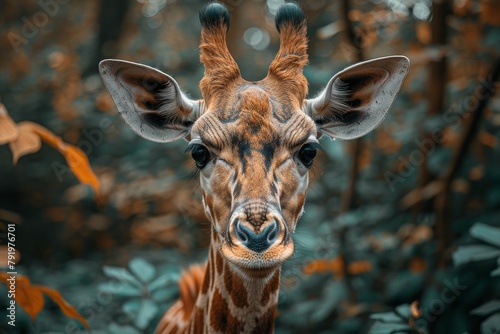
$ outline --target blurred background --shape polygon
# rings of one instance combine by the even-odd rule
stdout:
[[[498,85],[500,45],[500,2],[496,0],[337,0],[300,1],[308,19],[310,65],[303,70],[310,83],[310,96],[316,94],[336,72],[358,61],[399,53],[411,59],[411,70],[386,120],[375,131],[362,139],[346,142],[320,139],[324,150],[316,159],[304,214],[297,228],[295,256],[284,265],[276,325],[276,333],[500,333],[500,97],[494,92]],[[121,120],[97,73],[97,64],[103,58],[119,58],[147,64],[172,75],[191,98],[201,98],[197,85],[203,74],[198,48],[200,29],[197,13],[205,2],[190,0],[8,0],[0,2],[0,133],[0,265],[8,273],[8,232],[15,230],[15,268],[18,273],[16,327],[8,326],[8,275],[0,273],[0,330],[10,333],[86,333],[85,324],[95,333],[151,333],[163,312],[178,298],[177,280],[183,267],[205,259],[210,229],[202,209],[197,177],[184,140],[169,144],[150,143],[134,134]],[[246,80],[262,79],[280,44],[273,19],[281,0],[226,0],[232,18],[227,43]]]

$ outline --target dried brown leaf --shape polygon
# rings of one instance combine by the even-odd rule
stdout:
[[[16,292],[14,297],[16,302],[31,318],[34,321],[39,313],[42,311],[45,304],[44,294],[51,298],[60,308],[61,310],[66,316],[77,319],[88,329],[90,329],[88,323],[84,317],[80,315],[76,309],[66,301],[58,291],[48,287],[40,285],[32,285],[28,277],[20,275],[16,275],[15,278]],[[4,272],[0,272],[0,282],[7,284],[11,284],[8,280],[12,276]]]
[[[4,105],[0,101],[0,145],[8,143],[14,140],[18,137],[19,132],[17,127],[13,120],[10,118]]]
[[[29,122],[38,136],[45,142],[60,152],[65,158],[71,170],[81,183],[90,185],[94,190],[96,194],[99,194],[99,189],[100,185],[97,177],[91,168],[87,157],[83,151],[77,147],[63,142],[61,138],[57,136],[47,129],[37,124]]]
[[[34,132],[30,122],[22,122],[18,124],[18,134],[17,138],[9,143],[9,146],[12,152],[13,156],[13,163],[16,164],[19,159],[23,156],[28,154],[37,152],[41,147],[41,141],[39,136]]]

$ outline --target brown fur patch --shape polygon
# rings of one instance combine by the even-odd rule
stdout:
[[[195,307],[194,313],[194,317],[192,319],[192,324],[193,334],[201,334],[203,333],[204,321],[204,310],[199,308],[200,307]]]
[[[277,291],[279,287],[280,271],[281,270],[276,270],[275,274],[270,279],[265,286],[263,292],[261,302],[262,305],[267,305],[270,299],[271,294]]]
[[[301,215],[305,199],[305,194],[298,194],[297,197],[296,209],[294,215],[294,220],[297,220],[300,215]]]
[[[216,268],[217,272],[219,275],[222,274],[224,268],[224,264],[223,259],[220,253],[216,251],[215,252],[216,264]]]
[[[227,292],[231,297],[231,299],[236,307],[241,308],[248,306],[248,295],[246,289],[242,280],[238,274],[231,271],[227,265],[224,274],[224,281]]]
[[[213,264],[209,261],[207,265],[207,268],[205,272],[203,283],[201,291],[202,294],[206,294],[208,291],[211,279],[211,273],[213,269],[212,268]]]
[[[219,291],[215,290],[212,300],[212,304],[210,310],[210,321],[212,326],[214,330],[224,333],[241,333],[244,329],[244,323],[241,322],[231,314],[226,301],[223,298]]]
[[[206,264],[201,265],[194,265],[188,268],[188,270],[184,271],[179,282],[180,295],[180,299],[183,305],[184,320],[188,320],[190,318],[193,307],[195,306],[196,300],[201,289],[203,280],[206,270]]]
[[[256,326],[254,329],[253,333],[255,334],[268,333],[272,333],[274,329],[274,326],[276,311],[275,307],[272,307],[264,314],[256,319]]]

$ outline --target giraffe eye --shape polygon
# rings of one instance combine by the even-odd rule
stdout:
[[[315,157],[317,153],[317,144],[312,143],[308,143],[304,145],[303,145],[299,151],[298,153],[298,157],[301,162],[304,166],[309,167],[311,166]]]
[[[210,154],[208,150],[205,146],[197,144],[194,144],[191,149],[191,153],[192,157],[195,161],[196,164],[198,168],[203,169],[209,161],[210,159]]]

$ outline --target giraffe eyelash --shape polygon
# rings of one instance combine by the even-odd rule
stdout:
[[[187,154],[190,153],[195,146],[195,145],[199,145],[198,144],[194,144],[195,143],[191,144],[188,144],[188,145],[184,151],[183,153]]]
[[[315,142],[307,142],[309,143],[305,143],[310,145],[314,148],[324,152],[325,151],[323,147],[319,144],[321,143]]]

